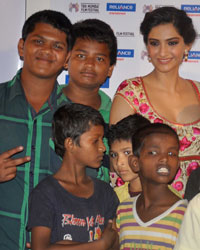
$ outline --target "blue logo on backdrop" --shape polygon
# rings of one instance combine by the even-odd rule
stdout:
[[[200,51],[189,51],[188,58],[189,59],[196,59],[200,60]]]
[[[101,87],[102,88],[109,88],[109,85],[110,79],[108,76],[106,80]],[[65,79],[65,84],[68,84],[69,80],[69,76],[70,75],[66,74]]]
[[[200,13],[200,5],[181,5],[181,9],[188,13]]]
[[[107,3],[107,9],[105,10],[110,11],[126,12],[135,12],[136,10],[136,4],[119,3]]]
[[[127,50],[123,49],[118,49],[117,53],[117,57],[134,57],[134,50],[126,49]]]

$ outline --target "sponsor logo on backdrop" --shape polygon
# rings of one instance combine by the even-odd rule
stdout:
[[[119,14],[124,15],[128,12],[135,12],[136,10],[136,4],[124,3],[107,3],[106,11],[108,11],[110,15],[111,14]]]
[[[181,5],[181,9],[185,11],[189,16],[200,16],[200,5]]]
[[[84,13],[99,13],[99,3],[81,3],[81,11],[79,12]]]
[[[151,5],[144,5],[143,8],[143,13],[151,12],[153,10],[153,6]]]
[[[79,10],[79,4],[77,3],[70,3],[69,6],[69,11],[72,12],[73,11],[78,12]]]
[[[134,56],[134,50],[132,49],[118,49],[117,53],[117,57],[120,58],[133,58]]]
[[[200,51],[189,51],[188,58],[190,60],[200,60]]]
[[[110,83],[110,79],[111,78],[107,77],[105,82],[101,85],[101,88],[109,88]],[[67,73],[65,76],[65,84],[67,85],[69,81],[69,76]]]
[[[135,37],[134,32],[121,32],[117,31],[116,34],[117,37],[134,37],[134,35]]]

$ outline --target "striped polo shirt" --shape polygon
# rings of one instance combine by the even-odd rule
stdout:
[[[187,200],[179,200],[171,207],[163,213],[155,218],[147,222],[143,222],[139,217],[136,210],[136,203],[139,196],[130,198],[121,203],[120,204],[117,211],[117,221],[116,221],[120,239],[120,250],[137,250],[135,249],[143,250],[172,250],[175,244],[185,211],[187,207]]]

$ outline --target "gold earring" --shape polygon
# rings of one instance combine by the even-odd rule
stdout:
[[[148,61],[151,62],[152,61],[150,56],[148,54]]]
[[[188,50],[185,50],[184,57],[184,61],[187,62],[188,60]]]

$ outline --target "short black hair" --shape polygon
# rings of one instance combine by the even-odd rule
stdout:
[[[148,36],[152,28],[153,28],[161,24],[167,24],[172,23],[179,34],[183,37],[184,43],[188,45],[194,42],[194,41],[196,37],[196,32],[193,25],[192,20],[186,13],[185,11],[176,8],[174,7],[166,6],[164,7],[158,8],[154,10],[151,12],[147,12],[140,26],[140,31],[143,36],[144,43],[147,44],[148,40]]]
[[[110,64],[111,66],[116,64],[117,54],[117,39],[111,27],[106,23],[105,22],[98,19],[85,19],[74,24],[73,26],[74,40],[74,44],[78,38],[91,40],[96,41],[100,43],[106,43],[110,52]]]
[[[25,22],[22,29],[22,39],[25,41],[29,33],[33,32],[36,24],[41,23],[45,23],[50,25],[66,34],[66,38],[68,51],[71,50],[73,42],[73,38],[72,25],[70,20],[62,13],[57,11],[51,10],[41,10],[43,11],[39,11],[30,16]]]
[[[150,121],[144,117],[138,114],[132,114],[134,115],[130,115],[117,122],[115,125],[111,125],[108,132],[108,142],[109,148],[116,140],[118,141],[122,140],[131,141],[133,135],[138,129],[150,124]]]
[[[152,123],[148,125],[137,131],[138,132],[134,134],[132,138],[132,147],[133,153],[136,157],[140,157],[140,153],[144,145],[144,142],[147,136],[154,134],[167,134],[172,136],[176,138],[178,147],[179,145],[179,139],[177,134],[175,130],[166,124],[160,123]]]
[[[72,103],[70,104],[66,104],[58,109],[54,114],[53,118],[52,125],[53,140],[55,144],[55,150],[58,155],[62,157],[64,156],[65,151],[64,142],[66,138],[70,137],[76,145],[81,145],[79,144],[80,140],[80,136],[91,128],[91,126],[100,125],[104,127],[104,120],[100,112],[93,108],[92,107],[76,103]]]

